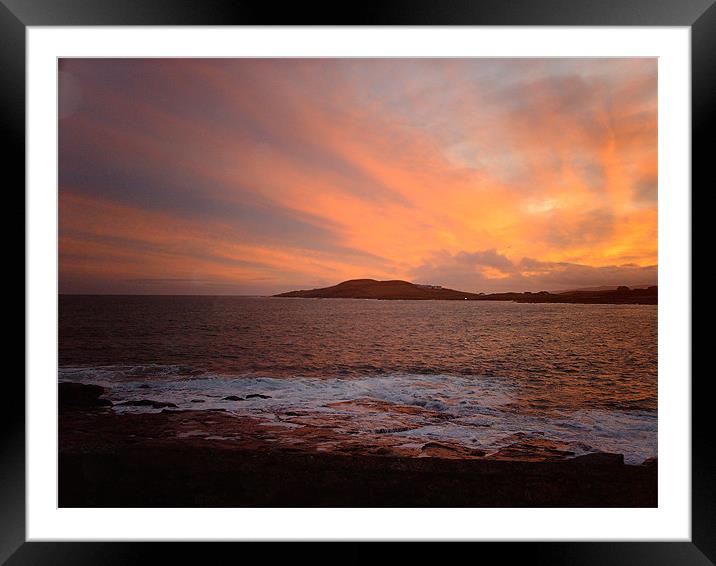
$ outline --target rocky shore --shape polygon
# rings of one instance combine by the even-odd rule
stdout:
[[[358,443],[335,450],[317,450],[314,444],[282,442],[284,428],[221,411],[177,411],[168,406],[154,413],[118,413],[101,396],[102,388],[61,383],[59,427],[59,506],[64,507],[181,507],[185,506],[234,507],[310,507],[333,506],[349,507],[436,506],[461,507],[653,507],[657,505],[657,464],[651,461],[639,466],[625,465],[620,454],[592,454],[571,459],[548,447],[542,453],[543,461],[522,460],[518,449],[495,458],[456,453],[453,447],[430,441],[409,455],[392,446],[365,447]],[[150,400],[139,406],[162,408],[162,402]]]

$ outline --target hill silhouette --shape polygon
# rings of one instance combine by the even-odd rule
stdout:
[[[352,279],[330,287],[292,291],[275,295],[277,297],[302,298],[343,298],[393,300],[481,300],[527,302],[532,303],[573,303],[596,304],[658,304],[658,290],[656,286],[632,289],[622,285],[615,289],[601,290],[581,290],[553,293],[547,291],[518,293],[512,292],[487,294],[466,292],[433,285],[420,285],[401,280],[380,281],[372,279]]]

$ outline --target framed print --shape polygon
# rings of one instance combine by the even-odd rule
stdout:
[[[6,414],[3,510],[7,516],[1,556],[11,564],[149,561],[145,540],[166,559],[178,541],[342,541],[352,562],[374,560],[377,541],[475,541],[490,555],[509,553],[542,563],[712,563],[714,559],[714,470],[706,437],[705,384],[691,374],[691,184],[707,173],[705,139],[716,74],[713,67],[715,7],[707,0],[687,3],[585,3],[547,2],[384,5],[359,9],[351,20],[311,6],[274,13],[256,4],[208,3],[3,3],[4,128],[13,139],[9,163],[26,187],[26,380],[9,385],[14,404]],[[206,559],[218,546],[184,544],[178,552]],[[295,544],[286,551],[314,559],[321,549]]]

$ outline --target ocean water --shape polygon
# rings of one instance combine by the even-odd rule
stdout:
[[[59,380],[101,384],[114,402],[148,398],[175,404],[181,409],[204,410],[217,409],[283,426],[288,430],[318,425],[336,440],[364,435],[367,444],[378,438],[400,439],[406,447],[432,441],[495,452],[519,439],[555,441],[576,455],[596,451],[620,452],[632,464],[657,455],[657,307],[649,305],[522,304],[505,302],[397,301],[231,297],[109,296],[61,296],[59,303]],[[147,407],[124,407],[114,411],[158,411]],[[223,399],[232,395],[245,399],[239,402]]]

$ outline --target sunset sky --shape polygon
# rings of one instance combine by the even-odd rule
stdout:
[[[332,285],[350,278],[401,279],[478,292],[570,289],[587,286],[657,284],[657,59],[252,59],[139,60],[65,59],[60,62],[59,130],[60,288],[61,293],[264,294]]]

